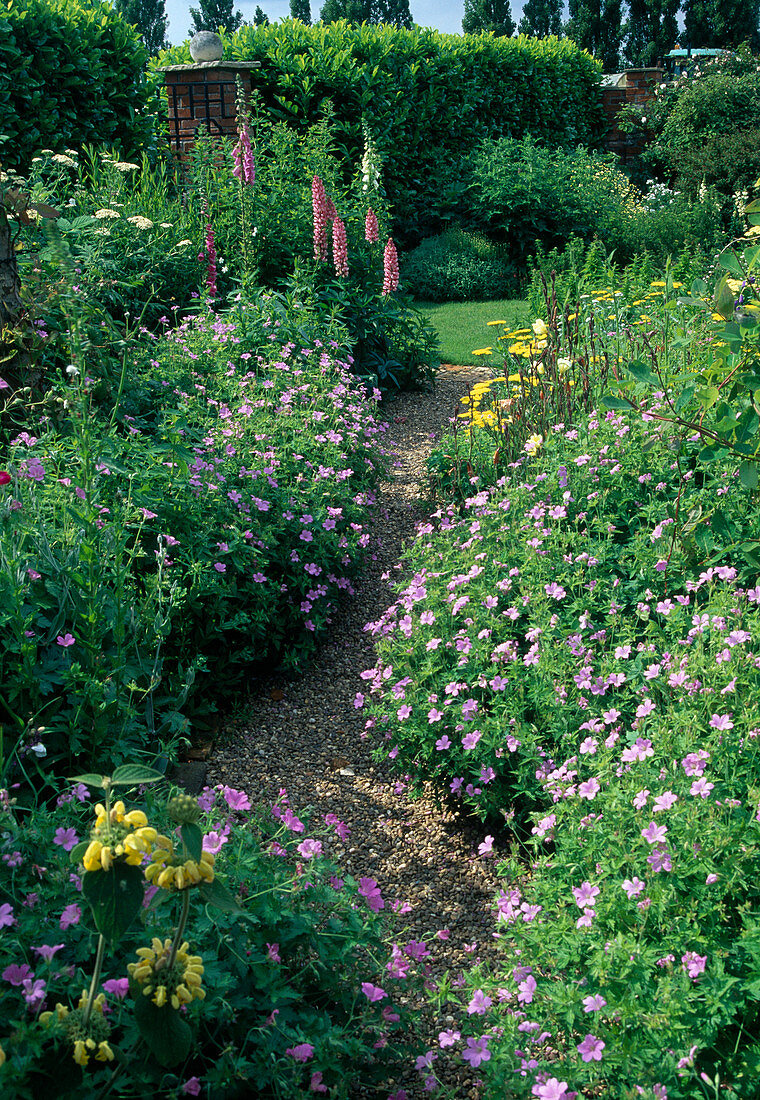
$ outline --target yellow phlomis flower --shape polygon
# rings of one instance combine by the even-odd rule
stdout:
[[[147,881],[163,889],[170,890],[181,890],[204,881],[212,882],[214,878],[214,866],[215,858],[213,854],[203,851],[199,861],[189,859],[181,863],[175,863],[175,852],[171,839],[159,834],[155,841],[155,846],[151,854],[151,861],[145,870],[145,877]]]
[[[43,1012],[39,1018],[41,1024],[46,1028],[54,1017],[57,1024],[62,1025],[73,1045],[73,1057],[75,1062],[83,1067],[87,1065],[91,1057],[103,1062],[114,1060],[114,1055],[107,1040],[109,1027],[104,1017],[105,994],[101,993],[94,1000],[87,1024],[89,1034],[84,1034],[84,1019],[88,1002],[88,992],[83,990],[76,1009],[72,1010],[58,1002],[54,1011]]]
[[[175,1010],[195,999],[204,999],[206,995],[202,987],[202,977],[204,970],[201,956],[189,956],[189,945],[186,941],[178,948],[173,964],[169,966],[172,942],[169,938],[162,942],[154,936],[151,947],[137,948],[138,962],[128,964],[129,975],[142,986],[142,995],[151,996],[153,1001],[159,1008],[169,1003]]]

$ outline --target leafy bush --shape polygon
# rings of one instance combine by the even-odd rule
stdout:
[[[41,153],[33,158],[25,185],[32,201],[45,203],[59,212],[52,229],[49,224],[32,225],[22,230],[19,269],[27,310],[34,321],[43,313],[47,334],[63,335],[65,326],[62,268],[75,267],[80,297],[86,300],[89,316],[98,315],[95,326],[110,318],[122,324],[128,316],[154,328],[163,312],[175,306],[187,309],[204,275],[198,254],[204,226],[199,212],[182,199],[182,179],[162,162],[152,168],[144,156],[139,163],[123,160],[114,152],[86,146],[79,152],[72,149],[65,154]],[[60,348],[60,358],[71,361],[66,348]]]
[[[506,247],[494,245],[484,237],[451,228],[440,236],[427,239],[402,258],[402,269],[404,281],[411,293],[418,299],[435,302],[458,301],[478,301],[517,296],[519,288],[515,267],[508,257]]]
[[[118,1095],[176,1096],[208,1091],[221,1097],[290,1097],[311,1091],[348,1095],[354,1088],[393,1082],[401,1058],[410,1056],[404,1032],[410,1012],[399,1003],[420,986],[424,965],[411,957],[418,943],[393,942],[386,904],[373,878],[355,881],[342,873],[329,854],[334,835],[346,836],[346,825],[330,814],[323,822],[297,816],[284,793],[269,810],[253,810],[246,793],[228,788],[205,789],[198,801],[184,796],[168,801],[149,791],[140,809],[127,809],[113,797],[92,816],[87,787],[80,783],[63,793],[50,811],[21,809],[2,791],[0,851],[6,872],[0,886],[0,1035],[0,1087],[12,1096],[97,1096],[106,1088]],[[154,975],[155,993],[148,996],[150,949],[175,940],[196,971],[179,986],[169,967]],[[150,772],[129,766],[111,777],[125,789],[151,778]],[[138,863],[125,858],[105,832],[137,843]],[[120,883],[120,901],[115,909],[104,902],[109,880]],[[106,846],[114,862],[92,862]],[[180,888],[169,870],[188,876]],[[163,977],[166,1001],[160,1000],[158,986]],[[82,1020],[89,1001],[92,1005],[88,1023]]]
[[[93,143],[119,147],[125,157],[133,157],[156,148],[153,114],[160,110],[155,78],[146,76],[147,54],[136,31],[108,3],[81,4],[76,0],[15,0],[0,13],[0,154],[4,166],[25,171],[34,152],[47,146],[62,154],[65,147]]]
[[[547,251],[539,245],[529,264],[530,280],[525,294],[534,316],[545,316],[547,309],[547,283],[561,308],[568,305],[572,308],[588,294],[615,293],[629,304],[652,293],[652,283],[658,283],[663,267],[663,259],[645,249],[636,253],[629,263],[621,264],[616,251],[609,251],[597,238],[587,245],[579,238],[571,238],[564,247]],[[668,270],[673,281],[687,286],[708,275],[714,262],[713,257],[698,243],[669,256]]]
[[[471,154],[464,172],[471,182],[465,206],[466,212],[491,239],[508,244],[513,262],[523,264],[537,241],[549,248],[575,234],[589,240],[595,233],[603,237],[624,223],[635,202],[635,195],[628,180],[615,166],[611,156],[588,153],[581,149],[570,152],[542,146],[532,136],[521,139],[503,138],[496,141],[482,141]]]
[[[369,542],[362,525],[383,463],[381,430],[372,413],[373,401],[318,334],[330,340],[342,330],[324,328],[319,317],[271,298],[228,315],[203,314],[164,337],[146,335],[141,357],[132,345],[117,391],[97,405],[81,348],[67,377],[37,408],[27,409],[26,425],[4,448],[0,543],[2,558],[2,669],[6,759],[14,769],[28,767],[32,745],[47,756],[47,768],[82,757],[91,763],[120,759],[185,732],[188,713],[199,717],[215,696],[228,699],[259,662],[281,659],[296,667],[311,650]],[[202,687],[185,706],[193,679],[205,667]]]
[[[456,37],[418,28],[407,30],[387,25],[349,26],[345,21],[311,26],[287,20],[263,28],[243,27],[224,42],[226,60],[259,60],[262,68],[252,71],[252,81],[272,117],[300,130],[317,120],[327,97],[334,102],[340,149],[350,176],[363,151],[363,123],[368,128],[382,162],[382,179],[402,243],[440,227],[439,211],[446,194],[457,187],[453,168],[480,137],[535,135],[538,140],[566,147],[598,143],[604,131],[597,63],[567,39]],[[190,61],[187,44],[163,54],[161,64]]]
[[[700,244],[708,249],[715,246],[721,234],[721,203],[711,194],[696,204],[679,195],[669,195],[666,203],[658,191],[642,194],[617,166],[612,155],[590,154],[580,148],[571,153],[539,146],[529,137],[519,142],[505,139],[494,142],[484,141],[473,153],[465,170],[469,186],[462,206],[463,218],[473,223],[493,241],[501,243],[519,271],[525,268],[529,255],[538,249],[549,250],[562,247],[568,239],[578,238],[588,243],[597,238],[608,251],[614,251],[617,263],[626,264],[643,251],[651,254],[654,262],[662,266],[669,256]]]
[[[564,1096],[569,1089],[596,1089],[617,1096],[692,1097],[706,1084],[734,1098],[754,1095],[760,1055],[757,1044],[758,921],[756,911],[759,846],[757,766],[758,711],[753,702],[757,691],[758,589],[738,589],[733,567],[705,569],[697,580],[650,595],[645,589],[651,573],[632,580],[629,598],[640,596],[637,616],[625,611],[598,630],[609,589],[588,596],[589,625],[578,621],[575,666],[555,682],[572,730],[561,750],[538,765],[545,805],[533,818],[534,849],[529,879],[514,864],[508,869],[498,902],[504,957],[494,978],[475,977],[472,984],[491,1004],[477,1031],[491,1035],[487,1093],[499,1096],[507,1086],[521,1096]]]
[[[663,467],[661,454],[650,445],[642,461],[641,446],[658,433],[610,412],[605,420],[551,433],[533,460],[521,460],[489,490],[487,462],[483,462],[484,485],[466,502],[461,518],[452,505],[423,527],[407,559],[414,581],[405,583],[396,601],[372,628],[377,637],[378,665],[366,677],[370,684],[371,722],[388,740],[381,750],[414,785],[429,780],[442,791],[451,789],[485,816],[516,806],[522,813],[541,796],[535,773],[543,758],[558,759],[575,733],[571,705],[565,711],[565,690],[582,641],[572,641],[600,630],[606,646],[633,622],[646,626],[650,604],[680,590],[689,574],[689,561],[715,548],[706,518],[717,511],[715,491],[721,488],[722,507],[746,538],[757,536],[755,512],[745,517],[743,493],[732,490],[727,497],[725,476],[697,487],[685,455]],[[677,501],[690,522],[675,535],[666,519]],[[639,608],[642,586],[652,592]],[[415,673],[411,684],[405,678],[413,666]]]
[[[644,131],[652,141],[643,158],[692,199],[696,199],[702,185],[712,186],[725,198],[750,186],[760,174],[757,119],[760,106],[760,77],[755,59],[747,49],[702,61],[677,80],[656,89],[654,100],[645,106],[631,106],[624,111],[621,120],[628,129]]]

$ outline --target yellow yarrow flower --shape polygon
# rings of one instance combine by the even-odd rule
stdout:
[[[487,347],[473,350],[472,353],[474,355],[488,355],[492,354],[492,347]]]

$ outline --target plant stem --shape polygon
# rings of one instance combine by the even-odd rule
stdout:
[[[183,937],[189,914],[190,900],[190,893],[189,889],[185,889],[183,893],[183,900],[182,909],[179,922],[172,945],[170,955],[168,962],[168,969],[172,968],[175,962],[177,953]]]
[[[82,1025],[85,1032],[91,1015],[95,995],[95,991],[100,978],[105,950],[105,938],[101,933],[98,939],[98,943],[93,971],[86,1003],[84,1016]]]

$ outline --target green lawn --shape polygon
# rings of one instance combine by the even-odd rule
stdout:
[[[523,300],[497,300],[488,302],[433,303],[421,301],[415,303],[429,319],[438,333],[441,345],[441,362],[459,365],[468,365],[478,362],[478,357],[473,357],[472,350],[494,345],[496,337],[503,330],[486,326],[489,321],[503,320],[514,328],[531,321],[528,304]]]

